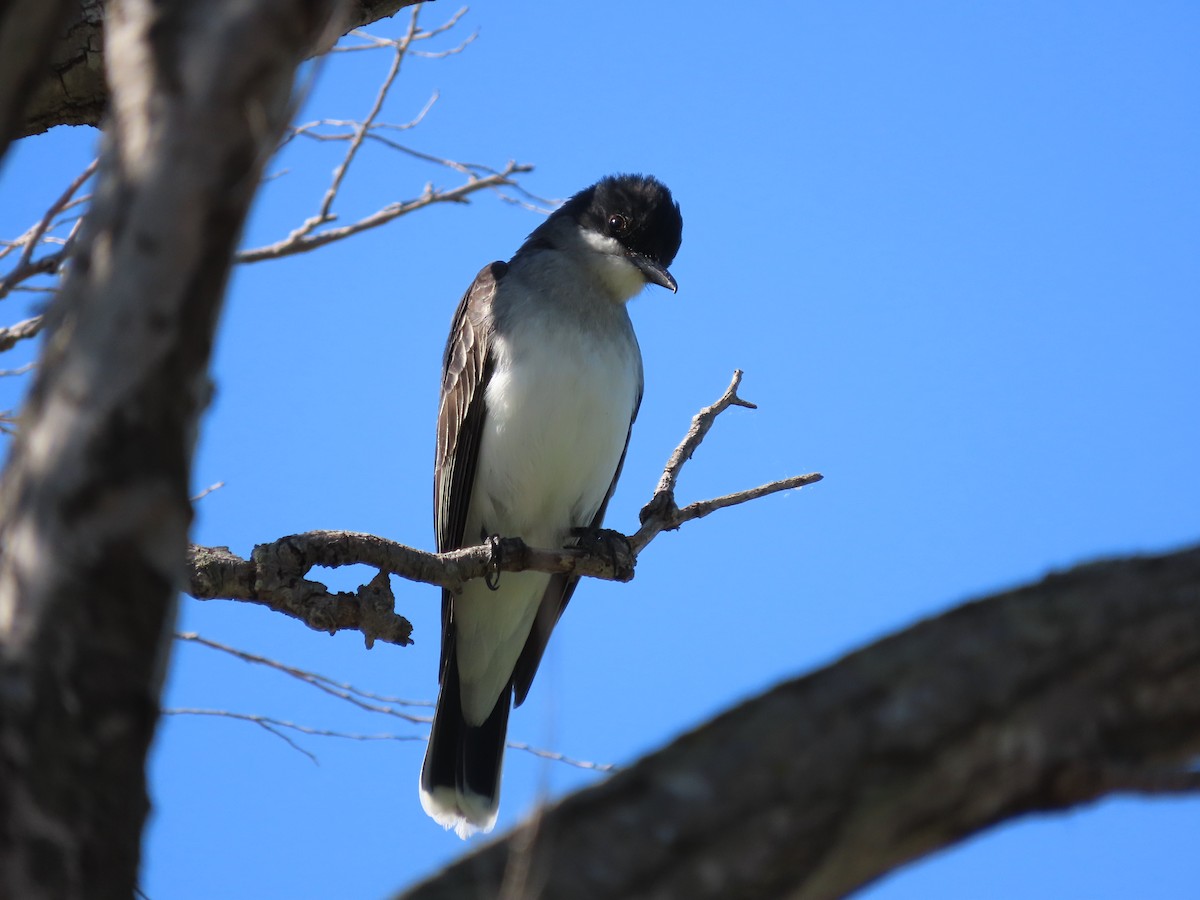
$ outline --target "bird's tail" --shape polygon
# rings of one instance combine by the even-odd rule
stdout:
[[[441,687],[420,779],[420,801],[426,813],[445,828],[453,828],[463,840],[478,831],[490,832],[496,821],[499,800],[501,771],[512,695],[511,684],[502,691],[492,712],[481,726],[467,725],[462,712],[457,661],[452,651],[444,667]]]

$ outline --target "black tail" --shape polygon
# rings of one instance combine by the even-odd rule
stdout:
[[[477,727],[468,725],[463,718],[456,655],[451,651],[445,663],[440,691],[420,780],[421,803],[426,812],[446,828],[453,828],[463,838],[477,830],[489,831],[494,824],[499,803],[501,770],[512,698],[511,684],[502,691],[492,712],[484,723]]]

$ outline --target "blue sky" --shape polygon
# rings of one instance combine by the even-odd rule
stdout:
[[[559,627],[528,703],[513,715],[509,736],[582,759],[625,764],[735,702],[962,601],[1098,556],[1175,548],[1200,539],[1198,336],[1200,332],[1200,9],[1191,3],[826,4],[562,4],[529,1],[473,8],[455,34],[480,33],[462,55],[408,62],[382,118],[408,121],[436,88],[441,99],[404,142],[427,153],[499,166],[511,158],[537,167],[522,183],[537,195],[562,198],[611,171],[650,171],[672,186],[686,219],[675,296],[649,289],[631,309],[646,361],[646,396],[608,524],[629,531],[694,411],[718,397],[735,367],[746,371],[742,394],[760,409],[726,413],[682,476],[680,500],[700,499],[790,474],[821,470],[821,485],[720,513],[655,541],[630,585],[584,584]],[[215,357],[216,395],[196,461],[195,485],[227,484],[200,501],[194,539],[247,554],[255,543],[314,528],[352,528],[431,548],[431,467],[440,355],[453,308],[480,266],[509,256],[540,218],[484,193],[470,205],[436,208],[315,253],[237,269]],[[247,722],[183,716],[165,718],[150,764],[155,811],[146,839],[145,891],[150,898],[384,896],[467,849],[424,817],[416,798],[422,728],[363,713],[287,678],[195,645],[178,646],[164,704],[266,715],[319,728],[399,735],[413,740],[298,739],[319,764]],[[1198,802],[1124,799],[1003,827],[888,878],[862,894],[875,899],[947,898],[1192,896]],[[365,649],[351,634],[331,638],[240,603],[183,601],[180,628],[382,693],[430,701],[435,693],[439,599],[435,589],[397,583],[398,609],[415,623],[415,647]],[[95,151],[94,131],[62,129],[18,145],[0,174],[0,236],[13,237],[30,225]],[[298,143],[279,161],[251,219],[245,246],[277,240],[315,211],[341,147]],[[457,175],[372,146],[352,171],[337,210],[347,220]],[[320,70],[303,117],[362,117],[389,60],[377,53],[341,55]],[[541,799],[592,782],[595,774],[509,751],[499,828],[513,824]],[[4,323],[24,317],[33,304],[18,296],[5,302]],[[2,378],[0,409],[15,403],[24,379]],[[330,585],[351,587],[354,573],[327,573]],[[449,5],[423,14],[431,26],[454,11]],[[0,360],[9,369],[29,358],[21,349]],[[398,35],[404,18],[374,30]]]

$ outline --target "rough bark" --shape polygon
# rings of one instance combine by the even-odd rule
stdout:
[[[0,7],[0,158],[4,153],[10,141],[24,132],[23,115],[29,95],[39,81],[43,80],[47,55],[57,39],[73,0],[13,0]]]
[[[104,53],[105,33],[103,0],[67,0],[75,9],[48,59],[43,55],[37,83],[25,109],[24,120],[17,136],[26,136],[43,132],[57,125],[99,125],[107,106],[108,96],[104,70]],[[412,5],[419,0],[349,0],[343,32],[395,14],[401,8]],[[33,6],[50,0],[22,0],[22,5]]]
[[[486,896],[598,898],[831,898],[845,895],[903,864],[1005,820],[1033,812],[1065,809],[1117,791],[1170,792],[1200,790],[1200,776],[1189,763],[1200,750],[1200,547],[1166,556],[1085,565],[1026,587],[966,605],[902,632],[812,675],[791,681],[722,715],[598,786],[567,798],[524,827],[478,851],[403,895],[408,900]]]
[[[158,717],[158,691],[178,586],[182,584],[189,522],[189,472],[199,415],[208,398],[207,362],[234,248],[265,162],[287,121],[293,72],[327,23],[331,4],[317,0],[233,0],[205,3],[116,0],[106,10],[113,100],[96,193],[65,283],[47,316],[48,340],[0,489],[0,897],[131,897],[135,891],[141,832],[148,806],[143,761]]]

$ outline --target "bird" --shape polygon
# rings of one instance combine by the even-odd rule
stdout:
[[[496,261],[481,270],[458,305],[444,352],[435,450],[434,515],[438,552],[480,544],[494,537],[521,537],[529,546],[553,548],[575,545],[580,536],[597,535],[620,474],[643,392],[643,363],[626,304],[649,284],[679,291],[670,269],[682,241],[682,214],[669,189],[652,175],[609,175],[572,196],[531,233],[507,263]],[[462,838],[495,827],[509,711],[525,700],[551,634],[577,586],[577,577],[528,571],[466,582],[459,593],[443,589],[439,694],[420,777],[420,800],[427,815]]]

